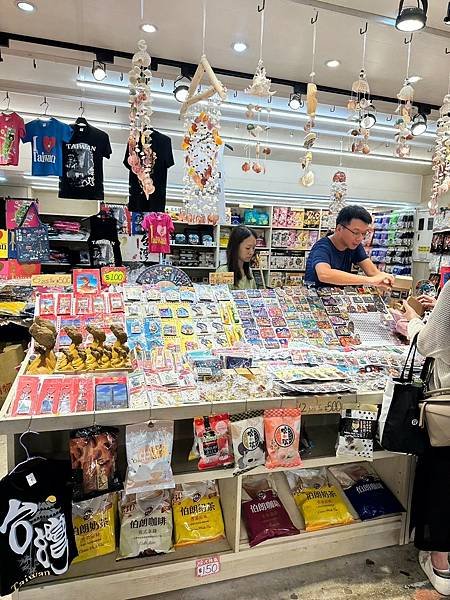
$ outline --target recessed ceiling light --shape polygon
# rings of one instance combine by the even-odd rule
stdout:
[[[155,25],[147,23],[141,25],[141,30],[147,33],[154,33],[157,31],[157,27]]]
[[[32,3],[24,1],[18,1],[17,3],[16,1],[17,8],[25,12],[33,12],[37,9],[36,8]]]
[[[410,76],[408,79],[409,82],[412,83],[416,83],[422,80],[423,78],[420,76],[416,75],[414,76]]]
[[[340,66],[340,61],[336,59],[332,59],[325,62],[325,65],[330,68],[336,68]]]
[[[241,53],[247,50],[248,47],[246,43],[241,41],[233,43],[232,47],[236,53]]]

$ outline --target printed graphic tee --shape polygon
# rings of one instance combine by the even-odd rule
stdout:
[[[64,574],[77,554],[71,515],[71,502],[72,492],[70,463],[65,461],[30,459],[20,466],[18,470],[5,476],[0,482],[0,596],[10,594],[30,581],[44,576]]]
[[[31,142],[32,146],[32,176],[61,176],[62,172],[62,146],[64,142],[68,142],[72,136],[72,128],[52,117],[47,121],[36,119],[26,124],[25,129],[24,143]]]
[[[23,119],[16,113],[14,112],[10,114],[0,113],[0,165],[17,166],[19,159],[19,145],[20,141],[25,135],[25,127]]]
[[[152,212],[145,216],[142,222],[142,227],[148,234],[148,250],[152,253],[170,253],[170,235],[174,230],[173,222],[170,216],[165,213],[156,213]]]
[[[88,242],[91,262],[91,266],[96,267],[113,266],[122,266],[122,258],[117,228],[117,220],[112,216],[106,216],[101,214],[92,216],[89,221],[90,227],[90,236]]]
[[[104,189],[103,158],[109,159],[112,152],[109,137],[107,133],[86,123],[74,123],[73,128],[73,135],[67,144],[63,144],[63,166],[59,189],[59,197],[66,198],[104,200]]]
[[[153,129],[152,138],[152,150],[156,155],[156,160],[152,174],[152,178],[156,191],[147,198],[143,190],[140,182],[137,176],[132,171],[128,162],[129,151],[127,146],[125,157],[123,162],[125,166],[129,171],[129,202],[128,207],[131,212],[164,212],[166,201],[167,175],[168,169],[174,165],[171,140],[169,137]]]

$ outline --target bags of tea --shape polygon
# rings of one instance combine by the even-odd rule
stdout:
[[[264,423],[262,411],[255,411],[252,413],[244,413],[231,416],[230,430],[231,432],[235,466],[233,473],[236,475],[246,472],[258,466],[264,466],[265,462]]]
[[[79,562],[114,552],[116,547],[115,533],[116,527],[115,519],[116,505],[116,494],[110,493],[90,499],[73,503],[72,510],[72,518],[78,556],[73,562]]]

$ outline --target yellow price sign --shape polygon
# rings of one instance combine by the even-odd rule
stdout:
[[[101,270],[101,276],[102,284],[107,286],[114,285],[121,285],[127,281],[126,267],[103,267]]]
[[[40,274],[38,275],[31,275],[31,285],[34,287],[40,286],[45,287],[64,287],[72,285],[72,274]]]
[[[209,273],[209,283],[212,285],[225,284],[230,285],[234,285],[234,272],[220,272],[216,273]]]

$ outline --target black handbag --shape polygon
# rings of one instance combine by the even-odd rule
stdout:
[[[420,425],[420,403],[423,399],[429,371],[429,361],[425,362],[420,379],[413,379],[414,362],[417,350],[417,335],[412,343],[400,377],[391,379],[386,386],[380,418],[379,429],[379,440],[381,445],[385,450],[402,453],[418,455],[422,454],[429,445],[427,433]]]
[[[22,264],[37,263],[45,262],[49,260],[50,253],[49,240],[47,226],[40,221],[36,205],[33,201],[25,213],[18,227],[15,231],[15,237],[17,257],[17,261]],[[35,227],[23,227],[28,214],[33,209],[39,221],[39,226]]]

